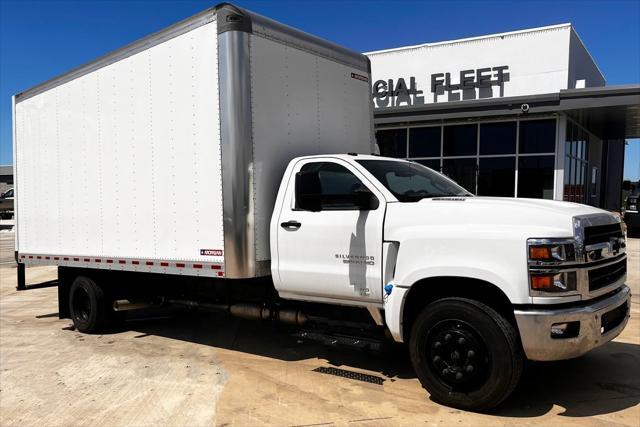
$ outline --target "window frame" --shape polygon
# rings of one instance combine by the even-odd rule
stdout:
[[[565,134],[564,162],[569,164],[569,168],[565,167],[564,174],[562,199],[566,201],[586,204],[598,197],[598,183],[592,184],[591,167],[597,166],[591,164],[590,153],[591,140],[597,138],[591,132],[567,116]]]
[[[376,186],[372,183],[356,169],[349,163],[337,158],[313,158],[303,160],[297,163],[293,170],[291,177],[291,182],[290,201],[289,205],[291,211],[316,213],[323,212],[346,211],[360,211],[364,212],[371,211],[378,211],[385,200],[376,190]],[[328,209],[321,206],[321,210],[314,211],[298,208],[296,200],[296,175],[306,166],[315,163],[330,163],[335,164],[343,168],[354,176],[366,187],[376,200],[376,207],[371,209],[364,210],[358,207],[340,207]]]
[[[407,156],[398,158],[416,162],[422,160],[439,161],[440,171],[442,173],[444,166],[444,161],[450,159],[476,158],[476,167],[475,188],[472,192],[476,195],[478,194],[478,181],[479,175],[480,159],[484,158],[507,157],[515,157],[514,192],[513,198],[518,198],[518,175],[519,159],[522,157],[529,157],[548,156],[553,158],[555,163],[557,156],[558,144],[563,141],[559,134],[560,118],[560,114],[542,114],[538,115],[525,117],[514,117],[480,120],[470,123],[467,121],[456,120],[448,122],[417,124],[390,126],[376,129],[376,132],[383,130],[406,129],[406,152]],[[515,153],[509,154],[480,154],[480,139],[481,125],[491,123],[500,123],[501,122],[516,122],[516,149]],[[551,152],[529,153],[520,153],[520,126],[522,122],[537,121],[543,120],[555,120],[554,145],[554,150]],[[476,147],[476,153],[472,155],[454,156],[444,156],[444,126],[468,125],[473,124],[477,126],[476,133],[477,138]],[[441,144],[439,156],[425,157],[408,157],[409,153],[409,136],[412,128],[423,128],[425,127],[440,127]],[[553,190],[554,198],[556,193],[558,184],[555,178],[557,173],[554,166],[554,177]]]

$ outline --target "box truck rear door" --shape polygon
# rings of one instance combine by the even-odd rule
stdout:
[[[385,204],[381,194],[356,170],[340,159],[307,159],[299,162],[294,169],[295,178],[290,181],[278,222],[278,271],[280,279],[278,289],[280,293],[345,300],[382,301],[381,253],[382,249],[382,234]]]

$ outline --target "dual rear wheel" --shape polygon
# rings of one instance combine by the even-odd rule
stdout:
[[[75,327],[79,331],[85,333],[93,333],[100,332],[106,329],[111,319],[113,311],[111,305],[111,300],[107,298],[104,289],[94,280],[86,276],[77,276],[72,283],[69,293],[69,304],[71,317]]]

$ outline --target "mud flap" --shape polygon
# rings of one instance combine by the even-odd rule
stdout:
[[[70,318],[69,297],[69,292],[72,280],[72,275],[63,267],[59,267],[58,270],[58,314],[60,319]]]

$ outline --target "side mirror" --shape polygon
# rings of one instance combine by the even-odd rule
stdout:
[[[297,172],[295,179],[295,199],[296,209],[298,209],[317,212],[321,210],[321,185],[319,175],[317,171],[305,171],[303,172]]]
[[[355,203],[360,210],[374,210],[378,208],[379,202],[376,196],[367,188],[363,186],[361,186],[354,191],[355,199]]]

